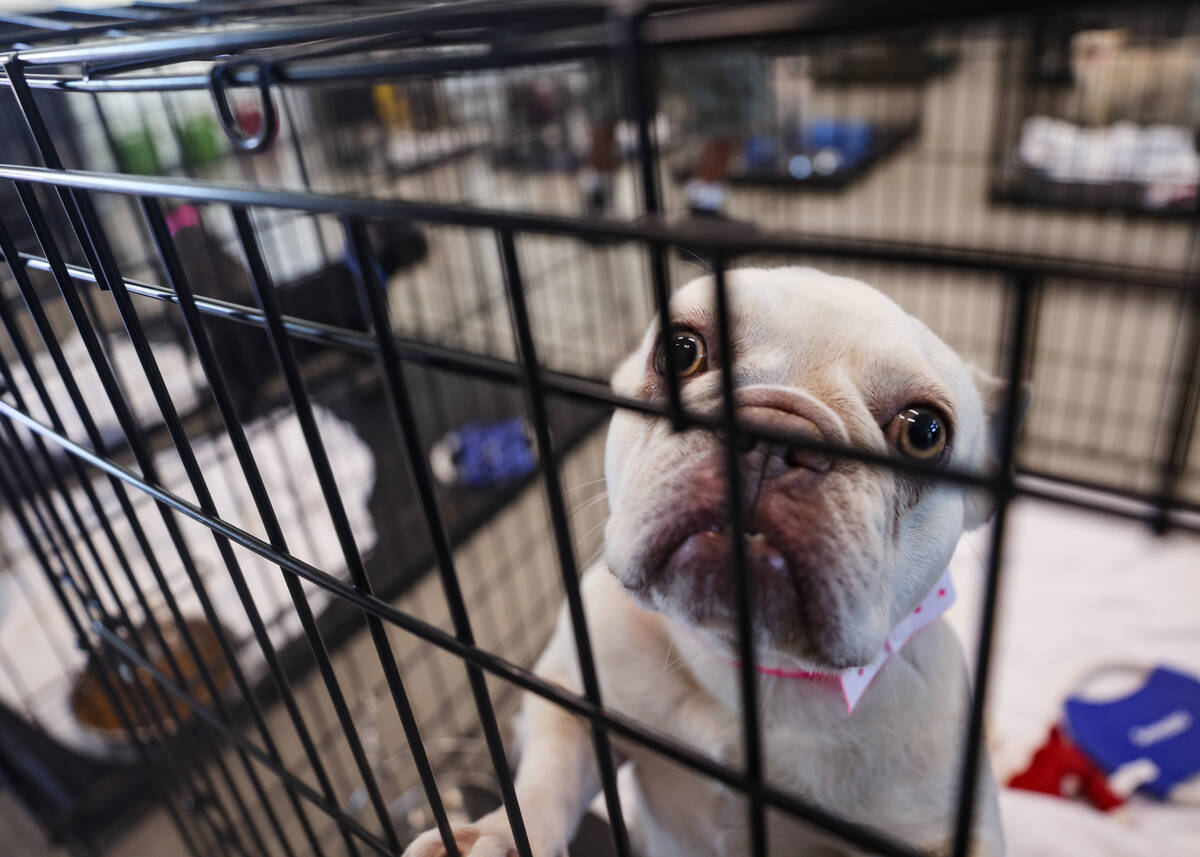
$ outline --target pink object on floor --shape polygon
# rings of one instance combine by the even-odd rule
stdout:
[[[172,238],[182,229],[200,224],[199,223],[199,214],[197,208],[191,205],[182,205],[166,215],[166,219]]]

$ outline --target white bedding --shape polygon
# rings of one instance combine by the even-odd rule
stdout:
[[[73,720],[68,701],[75,674],[85,663],[84,653],[74,647],[71,628],[9,510],[0,513],[0,567],[4,590],[0,596],[0,700],[16,711],[32,716],[58,740],[81,752],[103,756],[113,750]],[[246,426],[246,433],[292,555],[343,578],[345,563],[294,413],[287,409],[261,418]],[[374,481],[374,456],[348,424],[317,405],[313,409],[360,552],[367,553],[377,541],[368,503]],[[238,658],[252,683],[266,672],[265,661],[252,637],[249,620],[208,529],[180,515],[176,517],[220,619],[234,641],[249,640]],[[265,540],[265,534],[227,438],[194,440],[193,447],[220,516]],[[274,645],[278,648],[300,633],[300,624],[278,567],[247,550],[236,548],[235,555]],[[126,489],[185,616],[202,618],[201,608],[151,498],[137,489]],[[105,479],[98,477],[93,482],[122,545],[160,621],[170,619],[159,590]],[[134,597],[83,493],[78,487],[71,494],[127,606],[135,607]],[[171,448],[155,455],[163,486],[185,498],[196,502],[177,454]],[[310,605],[318,615],[332,597],[327,591],[304,583]]]
[[[60,343],[64,357],[87,405],[90,415],[106,438],[119,436],[118,422],[82,339],[73,333]],[[202,370],[183,348],[174,343],[155,343],[153,349],[155,358],[176,411],[185,415],[200,402],[200,389],[205,389]],[[145,425],[160,422],[161,416],[133,345],[123,333],[113,335],[109,357],[133,412]],[[67,394],[65,385],[48,352],[40,349],[34,357],[34,363],[71,440],[90,446],[81,421]],[[25,366],[18,361],[11,361],[10,370],[32,416],[44,424],[51,424]]]
[[[1024,767],[1062,711],[1062,702],[1092,669],[1108,665],[1169,665],[1200,677],[1200,537],[1177,532],[1158,539],[1144,525],[1038,501],[1020,500],[1012,507],[997,628],[996,651],[989,688],[988,740],[995,772],[1001,783]],[[1104,814],[1084,804],[1003,788],[1001,806],[1010,857],[1176,855],[1200,854],[1200,789],[1195,778],[1177,793],[1180,802],[1164,804],[1138,796],[1111,813]],[[965,538],[951,565],[960,599],[948,615],[973,660],[977,617],[990,532],[982,530]]]

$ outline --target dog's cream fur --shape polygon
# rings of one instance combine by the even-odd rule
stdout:
[[[674,433],[664,421],[619,409],[608,433],[606,476],[611,508],[604,562],[585,573],[582,589],[605,704],[737,768],[743,761],[730,574],[724,562],[689,565],[670,552],[690,533],[710,532],[726,509],[721,440],[705,430]],[[782,451],[761,445],[745,454],[749,512],[786,563],[753,564],[759,663],[826,671],[867,662],[879,650],[890,627],[922,599],[946,566],[962,531],[985,521],[991,511],[985,498],[962,488],[841,460],[822,472],[783,464]],[[739,411],[743,420],[802,429],[884,454],[890,450],[884,429],[891,416],[910,403],[937,404],[953,425],[948,459],[955,468],[984,471],[994,467],[1003,384],[968,366],[926,327],[868,285],[809,269],[731,270],[728,277]],[[949,849],[969,690],[960,644],[944,621],[937,620],[888,661],[851,715],[829,683],[761,675],[758,687],[763,758],[768,780],[824,808],[937,854]],[[636,849],[645,857],[722,857],[747,853],[747,809],[743,796],[629,741],[617,745],[632,767],[634,799],[624,805]],[[562,853],[599,784],[589,726],[540,697],[527,695],[517,793],[536,857]],[[679,290],[672,302],[672,318],[705,336],[712,366],[683,383],[684,402],[695,412],[719,413],[722,356],[715,353],[712,282],[704,277]],[[772,810],[767,816],[772,855],[836,855],[860,853],[816,829]],[[654,365],[657,325],[652,325],[641,346],[616,372],[613,385],[620,393],[661,401],[665,395]],[[575,693],[582,688],[569,620],[563,615],[536,671]],[[514,847],[503,808],[455,834],[468,857],[506,857]],[[1003,850],[995,788],[985,762],[980,784],[974,854],[1000,855]],[[434,830],[409,847],[408,857],[434,857],[444,850]]]

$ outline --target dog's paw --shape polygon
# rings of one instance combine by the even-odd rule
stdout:
[[[454,839],[461,857],[513,857],[517,854],[514,841],[506,825],[486,824],[486,817],[475,824],[458,826],[453,829]],[[412,842],[403,853],[402,857],[446,857],[446,850],[438,829],[433,829],[425,832]]]

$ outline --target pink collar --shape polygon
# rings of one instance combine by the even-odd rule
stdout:
[[[838,683],[846,704],[847,713],[851,713],[873,679],[891,655],[897,653],[916,632],[931,623],[945,613],[955,601],[955,593],[948,567],[929,593],[915,609],[892,628],[883,646],[871,662],[859,667],[853,667],[834,672],[824,672],[799,669],[787,669],[757,665],[756,669],[761,674],[774,677]],[[728,662],[736,664],[737,660],[715,653]]]

